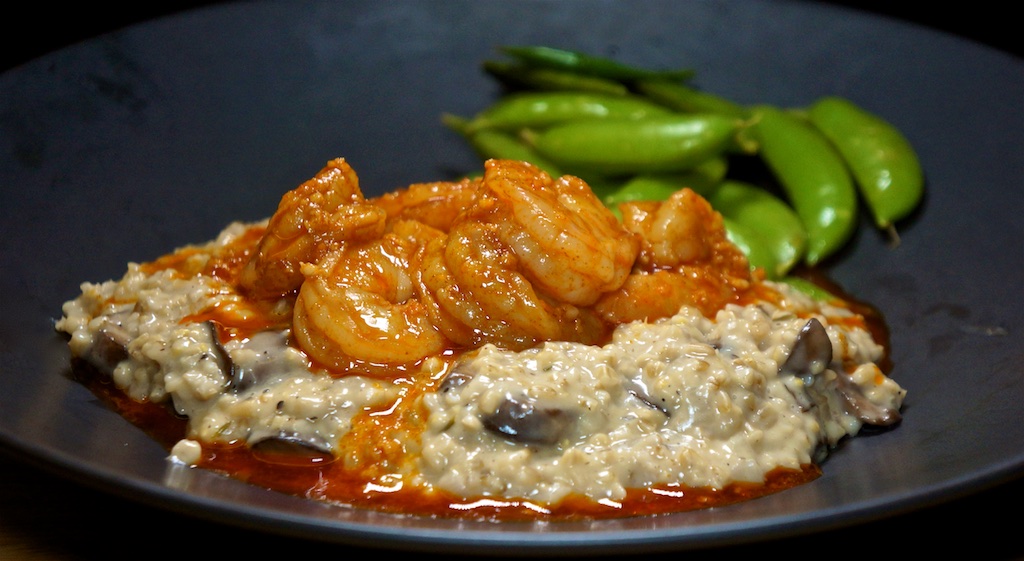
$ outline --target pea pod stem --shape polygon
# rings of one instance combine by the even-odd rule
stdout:
[[[582,52],[543,46],[503,46],[500,51],[530,66],[575,72],[581,74],[615,80],[632,80],[648,78],[683,80],[690,78],[694,73],[692,69],[650,70],[620,63],[611,59],[587,54]]]
[[[924,174],[917,155],[911,144],[897,128],[879,116],[866,110],[847,99],[836,96],[826,96],[813,103],[806,111],[810,122],[828,138],[843,157],[850,169],[860,193],[872,215],[875,225],[895,236],[894,223],[910,214],[920,204],[924,189]]]
[[[761,157],[774,174],[804,226],[807,236],[807,247],[804,259],[808,265],[816,265],[840,249],[851,237],[856,227],[857,192],[845,162],[825,136],[805,120],[772,106],[759,106],[756,111],[755,131],[759,140]]]

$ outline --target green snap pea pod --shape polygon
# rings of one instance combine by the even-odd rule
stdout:
[[[816,265],[843,247],[856,229],[857,191],[846,165],[842,158],[826,137],[808,122],[777,107],[761,106],[756,111],[755,131],[760,143],[760,156],[777,179],[802,222],[807,235],[807,247],[804,259],[809,265]]]
[[[772,257],[770,266],[764,270],[768,278],[779,278],[795,266],[803,258],[807,242],[807,236],[799,216],[786,202],[762,188],[739,181],[729,179],[722,182],[706,197],[711,205],[726,218],[745,227],[761,241]]]
[[[564,122],[587,119],[639,119],[654,116],[665,116],[671,114],[670,110],[638,96],[566,91],[548,92],[531,91],[506,95],[475,116],[468,124],[470,130],[491,127],[514,131],[524,128],[544,128]]]
[[[769,271],[777,268],[778,263],[772,250],[766,245],[759,232],[745,224],[729,218],[723,215],[723,225],[725,229],[727,238],[745,254],[751,267]]]
[[[536,67],[563,70],[615,80],[633,80],[645,78],[656,78],[682,80],[690,78],[694,73],[692,69],[651,70],[623,64],[613,60],[576,51],[560,49],[546,46],[506,46],[500,48],[500,51],[515,58],[524,63]]]
[[[750,115],[749,109],[726,98],[680,83],[654,79],[634,81],[631,88],[639,94],[674,111],[686,113],[712,113],[730,116],[740,119],[747,119]],[[758,143],[746,129],[740,129],[735,137],[731,150],[743,154],[755,154],[758,149]]]
[[[717,113],[743,119],[749,117],[749,110],[743,106],[723,97],[697,89],[681,83],[654,79],[637,80],[632,85],[634,90],[656,102],[676,111],[688,113]]]
[[[917,154],[905,136],[891,123],[844,98],[829,95],[818,100],[807,109],[808,118],[836,147],[847,163],[877,227],[890,230],[894,223],[906,216],[917,207],[923,197],[924,175]]]
[[[621,184],[618,188],[604,196],[602,200],[608,207],[615,208],[620,204],[635,201],[661,201],[665,200],[678,190],[682,189],[685,184],[680,181],[678,174],[641,174],[630,178]]]
[[[692,189],[702,196],[705,196],[711,192],[713,188],[724,180],[729,168],[729,163],[727,157],[723,155],[720,155],[703,162],[692,168],[684,174],[683,178],[684,184]]]
[[[728,164],[725,157],[714,157],[686,172],[654,174],[640,174],[629,178],[616,189],[606,194],[602,199],[606,205],[613,208],[622,203],[639,200],[663,201],[679,190],[687,186],[703,196],[713,191],[726,175]]]
[[[583,170],[610,175],[625,175],[679,171],[690,169],[712,158],[722,155],[741,124],[736,119],[715,114],[680,114],[666,117],[653,117],[641,120],[594,120],[563,123],[538,132],[529,139],[537,151],[568,171]]]
[[[464,137],[481,159],[506,159],[524,161],[532,163],[553,177],[560,177],[562,173],[559,167],[537,152],[515,135],[507,132],[495,129],[485,129],[474,131],[467,130],[468,119],[446,113],[442,118],[444,124]]]
[[[513,64],[495,61],[485,61],[482,66],[486,72],[507,86],[513,89],[521,89],[551,91],[579,91],[601,93],[612,95],[624,95],[628,94],[628,88],[623,83],[613,80],[571,72],[552,69],[527,67],[520,64]]]
[[[839,298],[820,286],[806,279],[800,277],[787,275],[778,280],[819,301],[830,301]]]

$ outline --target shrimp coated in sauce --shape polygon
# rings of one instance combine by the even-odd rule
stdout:
[[[283,196],[276,211],[269,220],[264,235],[254,253],[241,271],[240,280],[241,288],[254,298],[270,298],[282,296],[298,289],[304,279],[301,269],[302,263],[314,263],[345,240],[357,241],[374,239],[382,235],[385,227],[386,213],[383,209],[366,201],[360,189],[355,172],[342,157],[331,161],[313,177]]]
[[[348,370],[363,363],[384,364],[406,364],[440,353],[450,344],[431,322],[418,296],[418,288],[413,280],[411,262],[422,243],[443,233],[424,224],[413,221],[399,221],[380,238],[358,243],[346,243],[315,264],[303,264],[304,279],[294,306],[293,331],[302,349],[313,359],[332,368]]]
[[[386,193],[369,201],[385,210],[389,220],[403,219],[408,220],[415,220],[437,229],[447,232],[462,212],[473,204],[478,196],[481,180],[477,178],[453,182],[416,183],[402,189]]]
[[[638,320],[649,321],[673,315],[684,305],[693,305],[709,316],[728,303],[737,301],[750,286],[752,279],[749,263],[743,253],[728,240],[721,217],[706,200],[690,189],[682,189],[663,201],[636,201],[620,205],[624,227],[641,238],[641,247],[634,270],[619,290],[605,295],[595,306],[596,311],[607,321],[615,324]]]
[[[589,311],[554,299],[537,290],[523,273],[521,259],[502,241],[494,224],[466,222],[455,225],[446,238],[432,242],[424,248],[420,281],[433,322],[452,340],[463,346],[475,347],[487,342],[511,349],[522,349],[547,340],[568,340],[592,342],[604,333],[604,325]]]
[[[582,180],[571,176],[553,178],[529,163],[506,160],[488,160],[483,178],[451,182],[422,183],[372,199],[363,198],[355,173],[339,158],[285,197],[268,223],[266,233],[240,275],[241,287],[254,297],[276,297],[296,292],[292,330],[301,348],[317,362],[345,372],[364,364],[389,365],[410,364],[453,347],[473,347],[488,343],[519,350],[550,339],[598,343],[616,323],[672,315],[685,303],[709,310],[735,297],[738,287],[749,280],[749,267],[743,255],[726,239],[720,216],[697,194],[685,189],[663,203],[632,203],[622,206],[624,220],[620,223]]]
[[[480,195],[452,227],[446,239],[426,245],[420,279],[436,322],[450,338],[468,346],[491,342],[511,348],[523,348],[544,340],[595,341],[607,327],[587,308],[603,294],[618,288],[628,276],[640,245],[635,236],[625,230],[583,182],[570,176],[554,179],[530,163],[504,160],[487,161]]]
[[[497,223],[500,238],[519,256],[524,273],[538,289],[560,301],[579,306],[590,306],[603,294],[620,287],[631,270],[639,248],[638,237],[627,231],[584,181],[574,176],[564,176],[554,179],[540,169],[525,162],[491,160],[485,164],[484,184],[487,190],[484,196],[493,201],[484,211],[483,221]]]

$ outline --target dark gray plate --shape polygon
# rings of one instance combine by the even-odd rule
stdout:
[[[1024,63],[1005,53],[913,25],[806,2],[506,2],[323,2],[226,4],[159,19],[63,49],[0,75],[0,292],[3,304],[0,343],[0,440],[6,449],[77,480],[162,507],[259,529],[340,542],[462,552],[560,553],[616,552],[691,548],[807,533],[906,512],[1015,478],[1024,467],[1024,351],[1020,308],[1024,277]],[[698,70],[698,85],[736,100],[798,106],[826,94],[842,94],[891,119],[917,147],[928,176],[928,195],[918,215],[901,226],[902,246],[890,250],[884,237],[866,227],[829,268],[836,281],[884,311],[892,329],[894,375],[909,392],[903,425],[892,431],[848,441],[824,466],[824,476],[807,485],[742,505],[668,516],[566,524],[489,524],[391,516],[307,502],[196,470],[174,470],[165,461],[165,451],[67,377],[68,353],[51,326],[63,301],[75,296],[80,282],[120,277],[127,262],[151,259],[177,246],[209,239],[231,220],[267,217],[283,193],[312,175],[330,158],[344,156],[354,165],[368,194],[474,168],[470,151],[438,121],[443,111],[469,115],[491,102],[498,90],[478,67],[497,45],[542,43],[600,53],[653,67],[687,65]]]

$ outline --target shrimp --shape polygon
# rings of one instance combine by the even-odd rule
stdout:
[[[626,280],[640,243],[624,229],[581,180],[568,177],[553,181],[547,174],[527,163],[501,160],[486,161],[481,193],[453,224],[447,237],[425,246],[419,280],[433,320],[450,339],[469,346],[490,342],[508,348],[523,348],[545,340],[595,341],[605,333],[605,323],[585,307]]]
[[[497,217],[481,217],[486,221],[496,221],[499,225],[500,237],[517,255],[524,274],[539,290],[561,301],[580,306],[590,306],[604,293],[618,288],[629,274],[639,249],[639,243],[635,235],[625,230],[608,208],[600,201],[583,180],[573,176],[564,176],[555,180],[538,168],[526,162],[503,160],[486,161],[483,184],[487,201],[477,207]]]
[[[465,346],[475,347],[483,343],[493,343],[508,349],[522,349],[547,340],[588,340],[596,338],[595,326],[586,322],[586,313],[571,304],[553,301],[537,291],[520,270],[520,259],[500,238],[496,224],[465,222],[454,226],[443,244],[432,244],[427,248],[421,281],[424,293],[431,302],[434,321],[449,338]]]
[[[451,344],[432,323],[420,298],[410,262],[421,246],[443,233],[416,221],[397,221],[390,230],[377,239],[345,244],[316,263],[301,266],[306,280],[301,284],[294,307],[293,332],[301,348],[314,360],[329,367],[348,371],[366,364],[400,365],[409,364],[441,352]]]
[[[640,251],[637,262],[640,267],[651,269],[673,268],[685,263],[692,263],[707,259],[715,247],[715,243],[725,236],[721,215],[714,211],[705,200],[688,187],[676,192],[664,201],[634,201],[620,206],[623,224],[626,229],[637,234],[641,238]]]
[[[641,237],[640,251],[633,272],[619,289],[605,294],[593,307],[607,322],[618,323],[639,320],[648,321],[673,315],[684,305],[696,306],[704,315],[711,316],[726,304],[738,301],[751,286],[752,276],[749,264],[744,254],[727,239],[721,215],[714,211],[708,202],[690,189],[682,189],[662,202],[632,202],[621,205],[624,226]]]
[[[570,176],[554,179],[528,162],[489,160],[482,179],[417,184],[370,200],[362,197],[355,174],[342,159],[332,161],[318,175],[286,195],[270,220],[263,238],[241,274],[243,285],[252,295],[271,297],[296,292],[293,313],[294,339],[311,359],[330,368],[348,371],[372,365],[407,365],[457,346],[473,347],[488,343],[519,350],[550,339],[594,343],[607,336],[614,302],[603,312],[593,307],[609,294],[631,294],[623,289],[642,250],[657,262],[696,257],[682,254],[677,238],[694,234],[672,207],[651,210],[652,221],[637,214],[627,230],[580,179]]]
[[[417,280],[428,315],[435,326],[451,340],[462,346],[474,346],[487,336],[473,327],[481,321],[474,318],[484,318],[488,315],[473,298],[456,283],[450,271],[445,257],[449,238],[445,236],[429,240],[418,253]]]
[[[460,214],[474,203],[478,195],[481,182],[479,178],[452,182],[416,183],[402,189],[384,194],[371,200],[371,202],[384,209],[389,219],[412,219],[437,229],[447,232]]]
[[[732,299],[733,292],[709,279],[672,270],[658,270],[650,272],[642,271],[630,275],[620,289],[605,296],[595,304],[594,310],[606,321],[615,325],[635,321],[648,322],[676,314],[684,306],[694,306],[707,316],[711,316],[727,302]]]
[[[284,195],[276,211],[268,221],[266,230],[255,251],[241,271],[239,280],[241,288],[254,298],[270,298],[282,296],[297,290],[305,278],[300,269],[303,263],[314,263],[345,240],[367,240],[376,238],[383,234],[386,222],[386,212],[382,208],[368,203],[360,190],[356,174],[342,157],[331,161],[312,178]]]

